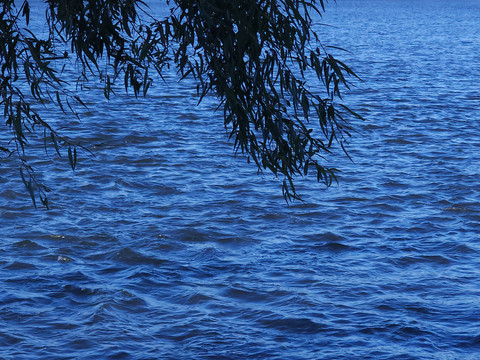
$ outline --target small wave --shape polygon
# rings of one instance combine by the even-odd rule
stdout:
[[[18,248],[22,248],[34,250],[41,250],[46,249],[44,246],[40,245],[36,242],[29,240],[24,240],[14,243],[13,245]]]
[[[285,318],[271,319],[265,319],[257,320],[260,324],[268,328],[272,328],[277,330],[284,331],[292,333],[309,334],[314,334],[326,331],[326,325],[320,324],[308,318],[284,317]]]
[[[109,255],[110,258],[116,261],[122,262],[131,265],[138,265],[145,264],[160,265],[164,264],[169,261],[152,256],[148,256],[143,254],[128,247],[115,251]]]
[[[99,288],[95,288],[84,286],[80,286],[72,284],[67,284],[62,287],[63,292],[66,293],[79,297],[87,297],[105,295],[107,294],[107,291],[103,289]]]
[[[5,267],[6,269],[13,270],[32,270],[37,269],[37,265],[36,267],[34,264],[16,261],[13,262]]]
[[[392,260],[393,263],[400,266],[407,266],[424,263],[429,263],[441,265],[449,265],[451,262],[451,260],[443,256],[439,255],[423,255],[419,256],[406,256]]]
[[[320,245],[313,247],[317,250],[324,251],[338,252],[347,251],[359,250],[358,249],[357,247],[344,244],[336,242],[331,242]]]
[[[238,287],[234,286],[230,286],[224,293],[224,297],[225,296],[229,298],[236,299],[247,302],[263,302],[270,298],[268,292],[264,292],[262,291]]]
[[[63,263],[67,263],[72,261],[74,260],[70,257],[63,255],[58,255],[57,260],[59,262]]]

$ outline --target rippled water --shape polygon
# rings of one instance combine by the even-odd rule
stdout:
[[[366,80],[345,96],[348,103],[368,119],[355,125],[357,130],[348,147],[355,164],[340,154],[328,159],[342,171],[339,185],[325,190],[312,179],[300,182],[300,190],[306,201],[287,206],[281,196],[280,184],[268,174],[261,176],[241,157],[234,158],[223,129],[221,114],[214,114],[215,102],[208,100],[199,107],[191,84],[170,79],[167,85],[158,83],[146,100],[121,95],[108,103],[101,101],[93,90],[85,95],[90,108],[80,124],[69,118],[57,118],[92,148],[95,158],[82,154],[76,174],[68,170],[67,159],[38,159],[36,169],[51,188],[52,211],[33,210],[12,159],[1,161],[0,215],[2,232],[0,246],[0,359],[478,359],[480,352],[480,195],[478,179],[480,141],[480,5],[479,1],[414,0],[340,0],[330,3],[322,21],[336,27],[318,27],[326,43],[347,48],[352,54],[338,54]]]

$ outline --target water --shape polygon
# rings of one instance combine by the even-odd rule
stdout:
[[[55,119],[92,147],[93,159],[82,152],[78,169],[72,174],[65,159],[39,158],[35,168],[51,188],[52,211],[33,210],[12,160],[2,162],[0,200],[1,234],[0,251],[0,359],[477,359],[480,349],[480,237],[479,146],[480,126],[480,5],[479,1],[342,0],[330,4],[322,21],[337,27],[318,27],[327,44],[346,47],[352,54],[337,53],[365,79],[345,97],[348,103],[368,119],[354,124],[357,131],[348,145],[354,164],[339,153],[328,160],[342,171],[339,185],[326,190],[312,180],[300,181],[299,189],[306,202],[286,206],[281,196],[281,186],[271,175],[256,176],[256,170],[241,157],[234,158],[211,98],[197,108],[194,88],[187,82],[179,83],[170,78],[167,86],[158,83],[146,100],[122,95],[107,103],[99,100],[94,90],[84,95],[91,111],[84,113],[82,123],[56,115]]]

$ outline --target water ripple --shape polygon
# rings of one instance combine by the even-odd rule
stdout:
[[[280,183],[268,173],[261,175],[240,156],[234,157],[222,126],[222,114],[215,113],[216,100],[208,97],[198,108],[195,87],[189,80],[178,83],[174,73],[165,75],[169,83],[155,86],[147,99],[124,95],[100,104],[95,88],[85,95],[90,110],[84,113],[82,123],[51,113],[67,132],[75,135],[93,151],[93,159],[82,153],[75,174],[68,170],[67,159],[32,161],[43,180],[51,186],[51,211],[36,211],[31,207],[12,158],[0,159],[0,209],[2,236],[0,247],[0,324],[0,359],[290,359],[478,359],[479,346],[479,256],[480,192],[478,187],[480,115],[480,96],[474,76],[480,71],[479,4],[474,1],[390,1],[388,7],[379,0],[344,0],[330,4],[324,21],[339,26],[318,28],[324,42],[347,48],[353,52],[337,54],[367,81],[351,89],[344,99],[368,121],[351,123],[357,131],[347,146],[355,164],[340,153],[329,154],[326,160],[341,170],[338,184],[327,190],[310,179],[298,179],[298,187],[306,202],[283,203]],[[33,145],[32,155],[43,155],[43,144]]]

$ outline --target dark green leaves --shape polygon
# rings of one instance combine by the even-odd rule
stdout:
[[[36,204],[34,191],[32,183],[32,179],[33,178],[29,177],[28,182],[26,179],[24,175],[23,168],[20,168],[20,172],[22,180],[25,186],[28,191],[34,205],[36,208]]]
[[[27,160],[28,140],[38,127],[43,128],[45,152],[51,145],[58,156],[67,153],[70,166],[75,171],[77,164],[77,150],[79,146],[70,139],[61,135],[42,118],[41,113],[46,104],[55,104],[62,112],[78,117],[76,106],[85,106],[79,95],[71,91],[67,83],[62,80],[63,70],[73,55],[79,63],[79,83],[91,77],[99,77],[105,79],[105,95],[107,99],[113,92],[113,82],[123,73],[127,73],[127,87],[132,88],[136,95],[140,93],[145,94],[151,84],[148,74],[149,61],[160,54],[153,54],[156,42],[155,36],[137,23],[137,6],[144,3],[134,0],[121,1],[113,0],[84,1],[70,0],[46,0],[48,32],[42,37],[28,28],[30,21],[30,5],[28,0],[21,2],[20,8],[16,8],[15,0],[7,0],[0,3],[0,100],[6,125],[10,128],[12,135],[11,141],[1,147],[2,152],[9,155],[16,154],[22,170],[21,178],[35,205],[35,193],[44,205],[48,205],[45,187],[37,182],[36,175]],[[105,68],[99,64],[103,58],[115,60],[111,68]],[[144,32],[151,35],[146,40],[143,36]],[[70,48],[70,53],[64,49]]]
[[[75,170],[76,165],[77,161],[77,151],[76,147],[73,147],[73,152],[72,150],[72,146],[69,146],[68,151],[69,162],[72,169],[73,170]]]
[[[351,69],[328,53],[319,41],[319,37],[312,30],[313,15],[324,9],[325,1],[235,1],[223,2],[221,7],[213,0],[190,1],[186,0],[175,0],[176,6],[169,21],[170,32],[174,34],[173,45],[174,58],[181,74],[192,74],[200,83],[199,93],[202,99],[208,92],[218,96],[224,107],[224,124],[228,128],[236,150],[248,154],[260,169],[267,169],[277,176],[284,176],[283,193],[287,199],[298,199],[293,180],[296,176],[308,174],[308,167],[313,167],[317,174],[317,180],[329,185],[336,180],[334,170],[322,166],[322,153],[329,152],[334,139],[342,143],[348,127],[335,104],[335,98],[341,98],[341,87],[349,88],[348,75],[356,76]],[[317,85],[307,81],[314,74],[325,86],[324,95]],[[319,126],[307,125],[313,116],[317,117]]]
[[[349,79],[358,77],[349,67],[331,55],[312,29],[313,20],[325,9],[326,0],[228,0],[166,0],[172,11],[165,19],[152,19],[146,6],[141,0],[46,0],[48,35],[43,38],[20,25],[19,17],[24,17],[27,27],[30,21],[30,6],[27,0],[16,10],[14,0],[5,0],[0,6],[0,96],[4,117],[13,134],[14,151],[4,145],[0,149],[9,153],[16,152],[22,168],[28,170],[28,177],[21,173],[22,179],[33,201],[36,188],[43,205],[48,204],[44,188],[36,183],[34,174],[23,156],[28,147],[28,137],[35,127],[43,127],[45,149],[51,146],[59,157],[66,151],[71,169],[76,170],[78,144],[56,132],[41,116],[37,106],[47,102],[55,104],[62,111],[78,117],[75,106],[85,106],[79,95],[67,89],[62,70],[72,60],[79,66],[78,85],[93,77],[103,80],[105,98],[115,95],[115,82],[122,82],[126,91],[133,91],[135,96],[146,96],[155,72],[161,76],[164,68],[174,64],[178,69],[180,78],[193,78],[198,84],[199,101],[209,94],[216,96],[224,115],[224,123],[236,151],[242,152],[255,162],[259,170],[267,170],[283,179],[283,194],[287,200],[300,198],[294,186],[295,177],[315,173],[317,180],[328,186],[335,180],[335,169],[326,167],[323,157],[337,141],[344,150],[344,141],[350,130],[345,116],[362,117],[341,103],[342,89],[350,87]],[[20,79],[28,84],[29,94],[24,94],[25,87],[16,86]]]
[[[24,15],[27,26],[29,25],[30,14],[30,10],[29,3],[28,1],[24,1],[23,5],[22,6],[22,15],[23,17]]]

